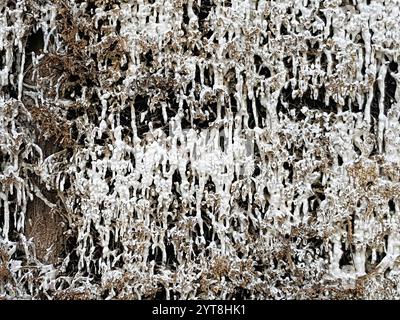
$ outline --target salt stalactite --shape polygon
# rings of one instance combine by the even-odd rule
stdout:
[[[400,159],[400,35],[398,26],[400,7],[399,0],[230,1],[226,0],[46,1],[17,0],[0,2],[0,274],[0,297],[66,299],[77,298],[165,298],[169,299],[212,298],[399,298],[400,243],[399,222]],[[58,240],[43,248],[42,235]]]

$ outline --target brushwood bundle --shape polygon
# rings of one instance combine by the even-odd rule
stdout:
[[[400,0],[61,0],[0,0],[0,299],[394,299],[400,299],[400,27]]]

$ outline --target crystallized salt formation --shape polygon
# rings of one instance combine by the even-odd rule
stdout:
[[[321,299],[400,298],[400,0],[137,0],[0,0],[0,299],[24,298],[29,299],[220,299],[245,298],[252,299]]]

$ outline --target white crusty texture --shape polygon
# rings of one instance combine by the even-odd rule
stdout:
[[[0,297],[38,299],[142,299],[155,298],[178,299],[295,299],[316,298],[321,299],[400,298],[400,0],[141,0],[57,1],[0,0]],[[63,236],[56,238],[44,257],[38,253],[43,244],[28,225],[51,214],[60,216],[44,233],[61,228]],[[34,204],[43,203],[39,213]]]

